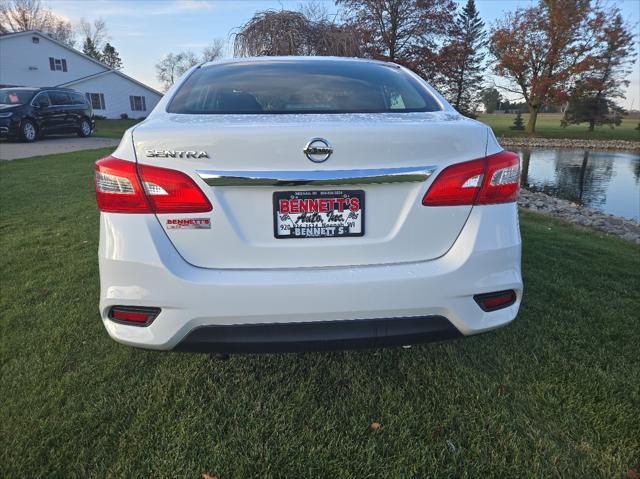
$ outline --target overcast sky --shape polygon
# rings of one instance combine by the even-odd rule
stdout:
[[[159,90],[160,84],[155,77],[154,66],[165,53],[192,50],[197,53],[215,38],[230,40],[235,29],[245,23],[256,11],[268,9],[298,9],[304,0],[225,0],[211,1],[189,0],[53,0],[46,2],[54,11],[75,23],[83,17],[88,19],[103,18],[108,25],[111,42],[119,52],[124,64],[125,73]],[[520,6],[531,5],[536,0],[476,0],[481,16],[488,26],[505,13]],[[609,4],[619,5],[628,22],[634,26],[636,33],[640,34],[640,0],[609,0]],[[637,61],[630,79],[631,83],[627,91],[627,98],[622,103],[625,108],[640,108],[640,65]],[[333,0],[325,0],[329,12],[337,12]],[[226,55],[231,56],[231,48],[229,44]],[[640,45],[637,38],[636,59]],[[455,0],[460,4],[467,0]]]

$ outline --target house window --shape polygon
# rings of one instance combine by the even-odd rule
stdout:
[[[144,96],[130,96],[130,106],[132,111],[146,111],[146,107],[145,98]]]
[[[66,59],[58,59],[51,57],[49,57],[50,70],[55,71],[60,71],[67,72],[67,64]]]
[[[94,110],[105,110],[105,104],[104,95],[101,93],[85,93],[86,97],[88,101],[91,105]]]

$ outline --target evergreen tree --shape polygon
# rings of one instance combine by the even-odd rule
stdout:
[[[594,131],[594,126],[608,125],[612,127],[621,125],[623,110],[619,107],[611,100],[600,95],[576,94],[569,99],[567,110],[560,124],[565,127],[571,124],[579,124],[583,122],[589,123],[589,131]]]
[[[484,69],[485,48],[487,44],[487,38],[484,28],[484,23],[481,19],[474,0],[467,0],[466,4],[456,18],[451,42],[443,48],[440,55],[442,59],[444,89],[449,100],[456,109],[466,115],[472,115],[480,100],[480,92],[484,78]]]
[[[82,50],[84,54],[101,62],[101,55],[95,45],[93,41],[90,37],[86,37],[83,44]]]
[[[510,127],[511,130],[524,130],[525,128],[523,119],[522,114],[520,110],[518,110],[516,116],[514,120],[513,126]]]
[[[107,42],[104,47],[101,56],[101,61],[108,66],[119,71],[122,67],[122,62],[117,51],[111,44]]]

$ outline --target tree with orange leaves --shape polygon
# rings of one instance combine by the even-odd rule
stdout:
[[[563,100],[579,75],[592,69],[597,62],[597,50],[606,19],[605,12],[597,5],[588,0],[540,0],[537,5],[506,14],[504,18],[496,23],[490,38],[490,50],[497,60],[495,67],[496,73],[510,80],[512,86],[504,88],[509,91],[520,94],[528,105],[529,115],[526,130],[528,134],[534,134],[538,112],[545,105]]]

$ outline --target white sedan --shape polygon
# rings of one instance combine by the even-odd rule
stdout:
[[[99,258],[101,286],[100,311],[106,330],[115,341],[143,348],[227,353],[291,351],[403,345],[477,334],[505,325],[516,317],[522,296],[521,247],[516,200],[519,188],[519,161],[517,155],[502,150],[489,127],[458,114],[431,86],[402,66],[377,61],[331,58],[266,57],[201,64],[192,69],[166,94],[146,120],[127,131],[114,154],[95,163],[95,190],[101,212]]]

